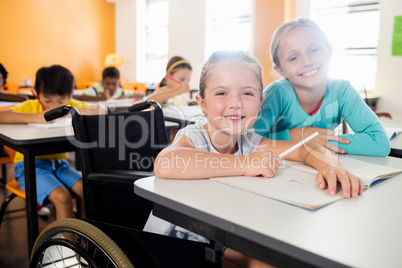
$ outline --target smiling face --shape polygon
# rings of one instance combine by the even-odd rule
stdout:
[[[182,68],[178,69],[174,69],[174,73],[170,75],[174,78],[182,83],[188,83],[190,80],[192,72],[190,69],[186,68]],[[174,81],[170,79],[167,79],[167,84],[165,85],[169,88],[174,88],[178,86],[178,84]]]
[[[279,72],[283,77],[289,79],[295,90],[324,89],[325,91],[326,83],[326,79],[328,70],[331,51],[322,38],[318,31],[309,27],[298,27],[284,35],[279,44],[278,51],[279,66],[275,66],[275,70]]]
[[[51,110],[67,104],[67,103],[71,96],[47,95],[39,93],[38,96],[39,100],[42,102],[46,109],[47,110]]]
[[[213,67],[207,79],[204,99],[197,95],[197,100],[205,113],[209,123],[209,132],[215,135],[214,133],[224,133],[232,136],[237,137],[246,129],[252,126],[257,118],[259,110],[263,100],[261,89],[261,85],[254,70],[248,66],[244,64],[236,62],[222,62]]]

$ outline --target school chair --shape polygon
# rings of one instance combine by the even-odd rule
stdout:
[[[7,207],[15,197],[19,197],[25,200],[26,198],[26,194],[24,190],[20,189],[19,185],[15,179],[14,177],[11,181],[5,184],[5,188],[11,193],[10,195],[6,197],[1,206],[0,211],[0,228],[5,214],[8,214],[21,211],[25,211],[25,207],[23,208],[12,210],[8,210],[7,212]],[[13,163],[14,157],[16,152],[13,150],[5,146],[5,148],[8,154],[8,158],[12,161],[9,163]],[[76,200],[77,204],[77,213],[79,217],[81,214],[81,200],[75,195],[73,195],[73,198],[78,199]]]
[[[2,148],[0,148],[1,152],[0,160],[1,170],[1,180],[0,182],[5,186],[7,182],[7,165],[9,164],[13,164],[14,160],[15,151],[14,151],[9,148],[5,146],[2,146]]]
[[[19,90],[19,86],[18,83],[12,82],[8,82],[0,89],[3,90],[8,93],[13,94],[17,94]]]
[[[131,91],[146,93],[147,89],[146,85],[142,83],[133,83],[127,82],[123,84],[122,88],[128,90],[133,90]]]
[[[97,83],[97,81],[89,80],[83,80],[81,81],[76,81],[75,84],[75,89],[83,90],[87,89],[87,88],[92,86]]]
[[[52,115],[50,110],[45,116],[48,121],[64,115],[72,111],[72,119],[75,141],[78,145],[77,150],[81,163],[83,178],[85,217],[82,225],[87,226],[89,222],[93,227],[99,229],[112,239],[130,260],[135,267],[220,267],[220,263],[216,265],[205,260],[205,251],[208,244],[181,239],[142,231],[152,209],[152,203],[134,193],[134,183],[137,179],[153,175],[153,162],[157,154],[169,144],[163,113],[160,105],[153,101],[138,104],[130,107],[127,113],[87,116],[81,115],[74,108],[65,106],[61,108]],[[44,250],[44,245],[52,244],[53,238],[41,234],[35,244],[37,249],[32,255],[36,265],[36,256],[40,256]],[[73,234],[90,237],[93,230],[83,234],[78,221],[70,229]],[[112,245],[103,245],[103,249],[92,250],[98,252],[111,252],[115,250]],[[66,229],[65,225],[57,231],[52,229],[52,236]],[[83,248],[71,249],[77,253],[81,252]],[[155,109],[146,110],[152,105]]]

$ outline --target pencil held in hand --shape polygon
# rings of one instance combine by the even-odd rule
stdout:
[[[317,132],[316,132],[314,133],[308,137],[304,139],[298,143],[288,149],[279,155],[280,158],[282,158],[291,152],[308,142],[320,134]]]
[[[38,101],[41,105],[44,111],[46,110],[45,106],[44,105],[40,100],[38,96],[37,96],[33,90],[31,90],[31,92],[33,95]]]
[[[165,76],[168,80],[169,79],[173,81],[178,84],[181,84],[181,82],[177,80],[168,73],[167,72]]]

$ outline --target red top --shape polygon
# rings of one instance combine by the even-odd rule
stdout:
[[[323,99],[322,99],[315,109],[311,112],[310,111],[309,116],[314,116],[312,115],[316,114],[320,107],[323,101]]]

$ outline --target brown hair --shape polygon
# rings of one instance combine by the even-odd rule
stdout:
[[[67,96],[71,96],[73,92],[74,82],[74,77],[72,73],[66,68],[62,66],[58,65],[53,65],[49,67],[43,67],[38,70],[36,74],[35,87],[36,94],[52,95]]]
[[[168,62],[166,68],[166,72],[169,72],[170,75],[172,75],[181,69],[188,69],[192,72],[192,68],[190,63],[182,57],[178,56],[173,56]],[[167,79],[164,77],[159,84],[160,87],[165,86],[166,86],[167,82]]]

